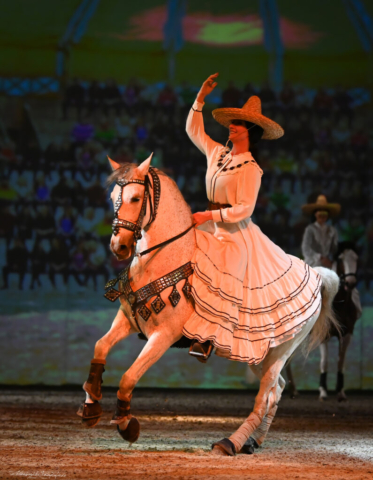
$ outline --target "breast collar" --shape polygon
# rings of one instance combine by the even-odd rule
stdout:
[[[159,178],[155,170],[150,166],[149,171],[144,180],[137,179],[127,180],[123,177],[118,179],[116,183],[121,187],[120,192],[114,206],[114,218],[112,226],[113,235],[118,235],[120,227],[133,232],[135,243],[142,238],[141,232],[144,218],[146,214],[147,203],[149,198],[150,212],[150,217],[146,226],[148,226],[155,220],[158,210],[161,191],[161,186]],[[142,204],[138,219],[135,223],[119,218],[119,211],[123,201],[123,188],[128,185],[134,183],[146,186]],[[153,202],[150,192],[151,187],[153,190]],[[149,173],[152,179],[152,184],[149,178]]]

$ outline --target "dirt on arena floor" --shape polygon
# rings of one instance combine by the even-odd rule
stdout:
[[[105,413],[97,427],[88,430],[81,427],[79,418],[75,413],[84,396],[82,391],[19,389],[0,389],[1,430],[0,435],[0,478],[9,480],[29,478],[100,479],[236,479],[287,479],[373,480],[373,395],[350,394],[348,403],[339,404],[333,396],[325,403],[319,403],[316,393],[305,393],[295,400],[284,397],[265,444],[253,455],[238,455],[234,457],[222,457],[211,455],[211,443],[228,436],[239,426],[252,409],[255,393],[242,391],[175,391],[144,389],[136,389],[132,403],[132,410],[141,423],[141,434],[138,442],[130,447],[119,436],[114,427],[109,424],[116,399],[114,390],[104,390],[103,406]]]

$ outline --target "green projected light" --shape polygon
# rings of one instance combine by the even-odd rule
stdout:
[[[262,45],[264,40],[264,30],[262,18],[257,14],[246,15],[238,13],[223,15],[200,11],[189,13],[183,17],[182,23],[183,27],[183,36],[186,42],[211,46],[222,46],[231,47],[255,45]],[[166,5],[144,10],[129,18],[128,29],[123,33],[109,34],[120,40],[127,41],[163,42],[164,37],[163,29],[167,19]],[[286,48],[308,48],[317,42],[324,34],[312,31],[308,25],[281,17],[280,21],[281,37]]]
[[[202,43],[224,45],[258,44],[261,44],[263,39],[263,30],[262,26],[255,23],[254,21],[252,24],[243,22],[231,22],[227,23],[207,22],[199,31],[195,38],[196,43],[199,39]]]

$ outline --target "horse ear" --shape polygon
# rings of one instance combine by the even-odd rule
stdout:
[[[114,161],[109,157],[108,158],[108,159],[112,168],[113,171],[121,167],[122,166],[118,163]]]
[[[152,158],[153,154],[153,152],[149,157],[140,164],[137,168],[138,172],[143,176],[146,176],[148,172]]]

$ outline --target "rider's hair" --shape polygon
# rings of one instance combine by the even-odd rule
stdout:
[[[251,144],[255,145],[260,141],[262,137],[264,132],[263,128],[258,125],[255,124],[247,121],[245,121],[246,127],[249,131],[250,146]]]

